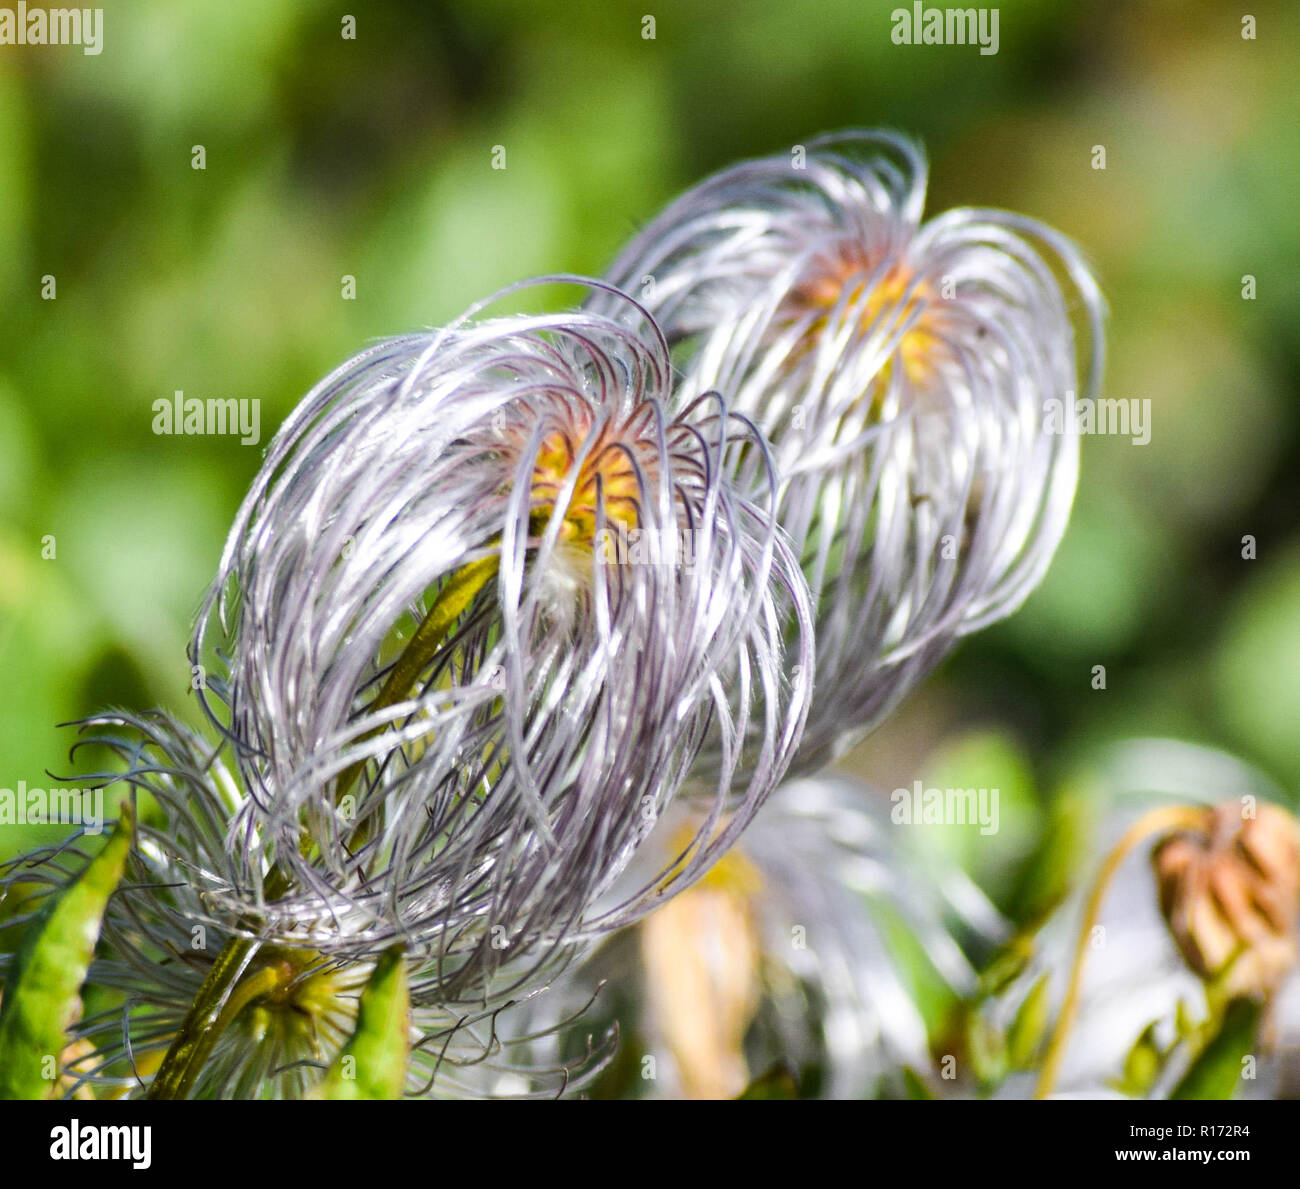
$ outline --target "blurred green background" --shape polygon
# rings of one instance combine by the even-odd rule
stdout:
[[[537,272],[600,272],[626,237],[667,199],[714,168],[846,125],[888,125],[920,135],[931,153],[930,213],[958,204],[1006,206],[1047,220],[1078,240],[1096,263],[1111,309],[1106,396],[1151,400],[1152,441],[1088,438],[1073,525],[1046,582],[1017,617],[966,643],[899,714],[843,763],[888,789],[914,781],[1002,788],[1003,844],[971,859],[1001,902],[1012,899],[1012,870],[1040,837],[1045,807],[1107,740],[1161,733],[1228,748],[1300,791],[1300,523],[1300,222],[1295,209],[1300,179],[1300,4],[1251,2],[1259,36],[1244,41],[1239,7],[1223,3],[1002,2],[999,52],[891,44],[890,4],[856,0],[588,0],[358,5],[355,41],[340,36],[349,5],[271,0],[138,0],[105,6],[104,51],[0,46],[0,552],[0,787],[47,786],[46,770],[66,775],[71,734],[55,725],[114,703],[196,716],[183,644],[235,509],[262,456],[233,437],[154,437],[152,402],[172,395],[261,400],[262,444],[312,383],[372,337],[439,323],[498,286]],[[42,834],[2,827],[0,856],[20,850]],[[1094,665],[1106,666],[1106,690],[1091,688]],[[1106,146],[1107,169],[1093,170],[1093,146]],[[1244,535],[1256,537],[1258,558],[1242,559]],[[507,169],[491,168],[495,145],[506,147]],[[206,169],[192,169],[193,146],[205,146]],[[57,298],[42,299],[44,276],[56,277]],[[1257,278],[1256,299],[1242,299],[1245,275]]]

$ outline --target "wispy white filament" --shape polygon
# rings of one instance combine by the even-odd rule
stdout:
[[[676,199],[633,240],[608,271],[612,284],[637,292],[667,337],[683,374],[682,393],[717,388],[770,439],[780,480],[779,519],[794,540],[815,598],[818,666],[816,698],[795,769],[809,771],[874,727],[961,637],[1011,613],[1040,581],[1066,526],[1078,472],[1074,398],[1093,395],[1102,367],[1102,302],[1096,282],[1077,250],[1062,235],[1028,218],[993,210],[956,208],[922,224],[927,165],[920,146],[899,134],[853,131],[811,140],[803,157],[788,153],[729,167]],[[742,458],[736,476],[742,485],[760,478]],[[613,312],[599,291],[589,306]]]
[[[892,943],[892,929],[907,928],[937,976],[957,998],[972,995],[978,980],[957,936],[987,947],[1003,939],[1008,926],[978,888],[955,865],[898,837],[884,795],[844,776],[830,773],[784,785],[760,812],[736,848],[742,862],[754,871],[755,885],[746,892],[761,954],[753,974],[759,995],[744,1047],[754,1076],[778,1062],[796,1071],[808,1067],[821,1071],[820,1095],[835,1098],[871,1097],[906,1064],[918,1072],[933,1068],[927,1027],[910,978]],[[637,933],[631,929],[607,941],[587,959],[566,969],[550,992],[521,1009],[547,1037],[534,1050],[537,1059],[555,1061],[564,1033],[551,1025],[597,992],[593,1015],[617,1019],[624,1045],[640,1043],[637,1059],[655,1056],[657,1073],[646,1093],[674,1097],[682,1091],[636,945]],[[680,937],[680,956],[711,968],[723,959],[708,946],[722,946],[725,939],[706,935]],[[678,810],[676,822],[666,821],[657,844],[663,847],[690,818]],[[709,1002],[690,1004],[699,1019],[712,1021]],[[679,973],[671,967],[661,973],[670,980]]]
[[[240,895],[263,901],[262,878],[272,857],[293,886],[261,909],[271,936],[288,931],[329,947],[350,933],[360,954],[397,937],[435,949],[446,1001],[481,1002],[499,967],[632,920],[675,886],[688,886],[732,842],[781,777],[799,740],[812,680],[811,614],[805,581],[773,521],[774,480],[733,491],[738,454],[763,471],[766,443],[716,395],[672,402],[667,345],[629,298],[608,293],[618,320],[594,313],[463,319],[446,330],[388,340],[348,361],[309,394],[282,427],[235,522],[193,646],[196,661],[212,664],[213,715],[230,737],[248,796],[229,839],[247,858]],[[712,808],[687,854],[597,920],[588,914],[678,792],[706,738],[719,760],[711,769]],[[372,710],[375,693],[427,611],[469,567],[495,557],[499,564],[400,703]],[[586,538],[615,530],[651,533],[667,552],[655,565],[613,558]],[[556,442],[570,453],[556,469]],[[365,764],[350,788],[344,774]]]
[[[236,935],[269,943],[241,890],[250,883],[248,855],[228,846],[228,822],[247,804],[224,754],[194,732],[156,712],[148,715],[104,715],[83,724],[82,744],[101,743],[124,762],[123,769],[88,779],[126,783],[137,800],[137,840],[118,890],[109,898],[88,983],[110,995],[72,1025],[62,1062],[64,1094],[142,1098],[224,943]],[[308,922],[295,934],[281,920],[281,941],[308,957],[284,999],[305,994],[311,1009],[286,1006],[245,1013],[218,1038],[190,1093],[197,1098],[298,1098],[319,1081],[354,1027],[357,1001],[375,962],[347,936],[323,937]],[[572,1060],[545,1068],[520,1066],[519,1057],[536,1050],[531,1008],[512,1009],[507,997],[477,1010],[455,1009],[445,1002],[442,973],[431,946],[407,954],[412,1052],[406,1092],[440,1097],[479,1093],[486,1075],[523,1081],[541,1095],[580,1089],[610,1055],[617,1035],[608,1034]],[[63,846],[36,852],[0,869],[0,899],[13,883],[35,886],[32,912],[80,872],[88,858],[76,837]],[[535,958],[531,978],[512,989],[511,996],[524,1002],[542,986]],[[548,967],[558,969],[572,949],[554,951]],[[22,928],[27,915],[4,922]],[[515,1020],[531,1034],[510,1029]]]

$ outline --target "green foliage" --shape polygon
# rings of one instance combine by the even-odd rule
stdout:
[[[129,802],[119,806],[119,822],[105,846],[71,884],[51,898],[26,931],[9,972],[0,1009],[0,1099],[50,1098],[57,1083],[60,1056],[68,1042],[68,1030],[82,1010],[79,994],[89,966],[107,902],[120,881],[133,840],[134,822]]]
[[[996,821],[989,822],[987,834],[983,822],[926,827],[928,844],[947,850],[998,901],[1005,901],[1005,893],[1010,889],[1017,867],[1028,857],[1041,831],[1040,803],[1028,755],[1010,735],[997,729],[968,732],[946,740],[925,764],[919,774],[925,788],[955,788],[996,791]]]
[[[1122,1074],[1114,1083],[1116,1090],[1130,1097],[1142,1098],[1148,1095],[1165,1064],[1168,1054],[1156,1043],[1155,1034],[1158,1022],[1153,1020],[1138,1036],[1125,1058]]]
[[[1045,814],[1046,822],[1038,843],[1018,874],[1010,902],[1016,920],[1031,925],[1039,924],[1067,895],[1082,863],[1087,855],[1098,810],[1086,787],[1067,786],[1054,797]]]
[[[798,1087],[793,1073],[786,1067],[778,1064],[753,1080],[745,1090],[738,1096],[738,1100],[795,1100],[799,1098]]]
[[[918,1101],[931,1100],[935,1097],[925,1079],[920,1073],[910,1066],[904,1065],[901,1070],[904,1086],[905,1094],[908,1099]]]
[[[1228,1004],[1217,1030],[1195,1059],[1170,1096],[1173,1100],[1223,1100],[1231,1098],[1240,1086],[1245,1060],[1251,1055],[1261,1014],[1259,1002],[1239,997]]]
[[[1246,589],[1227,626],[1215,669],[1219,705],[1236,742],[1268,762],[1289,787],[1300,788],[1300,757],[1294,744],[1295,707],[1300,706],[1300,549],[1292,549],[1269,560]]]
[[[1010,1066],[1007,1036],[982,1012],[972,1009],[966,1014],[965,1038],[966,1050],[978,1087],[982,1093],[989,1093],[998,1086],[1008,1073]]]
[[[328,1100],[389,1100],[399,1098],[403,1091],[409,1057],[410,1007],[404,955],[400,946],[385,953],[377,964],[361,997],[355,1030],[311,1096]]]
[[[1049,976],[1045,973],[1034,982],[1017,1011],[1007,1035],[1007,1056],[1010,1067],[1016,1069],[1030,1068],[1046,1034],[1050,1011]]]
[[[870,897],[867,902],[897,969],[921,1015],[933,1044],[947,1033],[962,1009],[961,998],[939,971],[912,930],[889,901],[880,897]]]
[[[1034,951],[1033,937],[1026,933],[1019,933],[1010,939],[992,958],[980,975],[980,994],[988,996],[997,996],[1007,989],[1024,970],[1032,958]]]

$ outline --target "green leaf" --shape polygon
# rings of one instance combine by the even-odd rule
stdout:
[[[927,848],[954,859],[1005,910],[1016,907],[1007,901],[1015,874],[1031,854],[1043,828],[1042,811],[1029,756],[1011,736],[996,730],[974,730],[949,740],[925,762],[923,786],[936,789],[998,790],[995,802],[991,794],[976,806],[975,814],[995,809],[986,820],[960,824],[953,822],[928,826],[925,831]],[[985,829],[996,830],[996,839],[985,833]]]
[[[311,1093],[312,1098],[330,1100],[388,1100],[400,1098],[404,1088],[409,1057],[410,1005],[403,949],[399,946],[387,951],[379,960],[361,997],[355,1030],[321,1082]]]
[[[1040,923],[1064,900],[1076,878],[1092,832],[1096,815],[1094,789],[1082,780],[1060,791],[1053,800],[1041,839],[1019,874],[1009,899],[1017,921]]]
[[[980,994],[993,996],[1000,995],[1023,972],[1034,954],[1034,939],[1032,934],[1022,932],[1015,935],[998,950],[980,975]]]
[[[970,1010],[966,1020],[966,1046],[973,1070],[982,1087],[987,1088],[1000,1084],[1008,1071],[1008,1059],[1006,1038],[1000,1030],[976,1010]]]
[[[1049,1012],[1048,976],[1046,972],[1034,983],[1016,1013],[1007,1035],[1007,1051],[1009,1066],[1014,1069],[1025,1069],[1031,1066],[1047,1028]]]
[[[1218,1032],[1206,1045],[1172,1093],[1173,1100],[1223,1100],[1231,1098],[1240,1083],[1243,1059],[1250,1054],[1261,1012],[1260,1004],[1250,999],[1238,998],[1229,1003]]]
[[[796,1080],[791,1071],[783,1065],[777,1064],[756,1079],[738,1096],[738,1100],[795,1100],[799,1098]]]
[[[904,1089],[907,1099],[912,1100],[933,1100],[935,1097],[922,1075],[910,1065],[902,1065],[901,1070]]]
[[[57,1084],[59,1056],[68,1043],[67,1031],[81,1012],[79,995],[98,937],[107,901],[121,879],[134,835],[134,819],[129,802],[119,805],[119,822],[107,843],[81,874],[44,906],[27,929],[11,967],[0,1006],[0,1099],[39,1099],[51,1097]]]
[[[923,1020],[932,1043],[947,1032],[961,1009],[960,997],[947,981],[922,942],[893,904],[883,896],[868,895],[865,899],[898,974]]]
[[[1115,1088],[1127,1096],[1138,1098],[1146,1098],[1165,1064],[1166,1055],[1155,1042],[1155,1031],[1158,1021],[1151,1021],[1137,1038],[1125,1058],[1122,1075],[1115,1084]]]

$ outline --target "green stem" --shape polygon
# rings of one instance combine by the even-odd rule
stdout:
[[[398,658],[375,699],[367,706],[367,713],[385,709],[405,699],[423,671],[432,661],[447,635],[474,598],[499,569],[499,553],[466,565],[450,577],[439,593],[431,608]],[[336,787],[336,803],[347,795],[366,762],[358,761],[340,773]],[[358,826],[348,843],[354,848],[365,843],[369,831],[364,823]],[[386,727],[380,724],[364,734],[357,741],[362,742],[380,734]]]
[[[223,948],[195,998],[149,1089],[147,1098],[160,1100],[183,1099],[187,1096],[217,1041],[243,1009],[252,1001],[286,986],[297,971],[289,964],[280,960],[260,967],[245,975],[260,943],[246,938],[232,938]]]
[[[1195,829],[1202,823],[1202,813],[1190,807],[1172,806],[1151,810],[1132,824],[1107,856],[1090,891],[1074,953],[1069,983],[1036,1087],[1035,1098],[1046,1099],[1053,1092],[1070,1033],[1077,1018],[1082,978],[1090,936],[1097,923],[1106,892],[1123,861],[1139,843],[1154,833],[1178,829]]]

